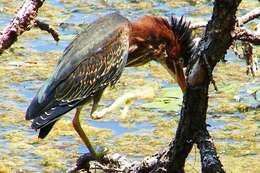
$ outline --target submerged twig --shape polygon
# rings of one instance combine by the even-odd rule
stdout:
[[[42,22],[38,20],[35,20],[34,23],[34,27],[37,27],[44,31],[46,31],[51,34],[55,41],[58,42],[59,40],[59,35],[54,29],[49,26],[49,24]]]

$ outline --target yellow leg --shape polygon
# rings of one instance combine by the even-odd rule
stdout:
[[[88,138],[84,132],[81,126],[79,117],[82,107],[78,107],[76,110],[76,112],[72,122],[73,124],[73,126],[76,131],[82,140],[89,150],[92,156],[96,159],[98,159],[97,156],[97,155],[90,142]]]

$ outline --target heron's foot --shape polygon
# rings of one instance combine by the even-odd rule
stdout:
[[[91,119],[95,120],[103,118],[103,116],[107,113],[107,109],[106,108],[100,111],[101,112],[96,111],[94,112],[90,115]]]
[[[108,148],[100,146],[98,146],[97,148],[96,146],[95,154],[96,152],[95,156],[96,155],[95,157],[97,161],[101,160],[107,153],[108,155],[108,150],[109,152]]]
[[[96,149],[94,153],[88,152],[90,153],[86,153],[80,156],[77,161],[76,166],[69,170],[67,173],[73,173],[84,170],[84,171],[91,172],[89,171],[90,167],[90,162],[93,161],[97,161],[101,163],[102,165],[102,160],[107,153],[108,155],[108,149],[104,147],[99,147],[99,145]]]

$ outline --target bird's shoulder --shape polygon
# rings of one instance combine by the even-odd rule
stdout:
[[[69,74],[82,62],[91,57],[92,55],[102,51],[105,46],[116,36],[118,32],[124,30],[128,30],[127,25],[128,27],[128,20],[124,17],[117,13],[113,13],[102,17],[83,29],[81,33],[77,35],[75,39],[68,45],[58,63],[56,70],[57,78],[61,78],[61,76]]]
[[[114,14],[107,15],[99,19],[95,22],[91,24],[82,31],[72,42],[65,50],[63,56],[61,57],[55,70],[51,77],[45,82],[44,86],[40,89],[39,94],[39,103],[51,92],[56,88],[64,81],[75,72],[83,70],[86,74],[93,75],[94,67],[98,65],[103,61],[107,61],[107,63],[114,60],[108,58],[113,58],[114,56],[105,55],[111,52],[115,54],[113,46],[119,47],[123,47],[123,49],[127,49],[128,45],[126,47],[123,42],[129,42],[125,39],[128,38],[128,20],[119,14],[113,13]],[[125,38],[123,40],[119,38],[117,37]],[[88,66],[85,65],[88,64]]]
[[[107,85],[111,84],[113,85],[119,78],[126,64],[128,52],[129,45],[128,40],[128,36],[126,32],[119,32],[114,35],[110,39],[103,47],[98,49],[95,53],[90,56],[82,61],[74,71],[70,73],[68,77],[58,86],[55,93],[56,99],[61,100],[68,102],[85,98],[99,90],[104,89]]]

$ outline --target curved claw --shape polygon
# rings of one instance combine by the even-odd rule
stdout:
[[[109,109],[108,108],[104,108],[104,109],[98,112],[99,111],[96,111],[90,114],[91,119],[95,120],[103,118],[104,115],[108,112],[109,112]]]
[[[108,155],[109,149],[105,147],[101,147],[100,146],[96,147],[96,151],[95,149],[96,153],[96,159],[99,160],[103,158],[107,153]]]

